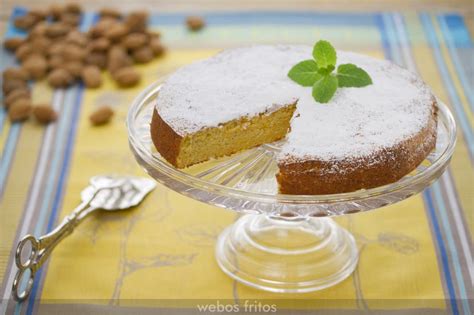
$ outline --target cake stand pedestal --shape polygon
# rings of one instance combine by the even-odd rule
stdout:
[[[160,89],[160,81],[148,87],[134,100],[127,117],[130,147],[136,159],[149,175],[171,189],[189,197],[209,204],[243,213],[238,221],[223,231],[216,243],[216,257],[220,268],[228,275],[243,284],[267,291],[286,293],[310,292],[332,286],[346,279],[357,266],[358,250],[353,236],[333,221],[329,216],[344,215],[376,209],[405,199],[423,190],[441,175],[447,166],[453,153],[456,140],[456,126],[449,109],[442,103],[439,107],[437,144],[435,150],[412,172],[395,183],[371,189],[347,193],[327,195],[284,195],[278,193],[275,175],[278,170],[274,157],[280,149],[280,143],[264,145],[224,158],[202,163],[184,170],[178,170],[164,160],[154,148],[151,140],[149,127],[156,98]]]
[[[356,267],[358,259],[358,250],[353,236],[329,218],[307,218],[295,220],[273,218],[267,215],[249,214],[243,216],[234,224],[226,229],[218,238],[216,249],[216,256],[219,266],[226,274],[240,282],[256,288],[274,292],[306,292],[318,290],[335,285],[349,276]]]

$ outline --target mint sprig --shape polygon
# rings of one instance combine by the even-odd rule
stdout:
[[[339,66],[338,65],[337,73],[338,83],[339,87],[363,87],[372,84],[372,81],[369,75],[362,69],[353,64],[344,64]]]
[[[304,60],[292,67],[287,76],[297,83],[303,86],[312,86],[312,93],[313,97],[317,102],[324,103],[328,103],[335,93],[338,87],[363,87],[372,84],[372,80],[366,71],[353,64],[342,64],[337,67],[337,73],[332,73],[335,69],[337,60],[337,55],[336,51],[328,41],[320,40],[313,46],[313,56],[314,60]]]
[[[295,65],[289,72],[288,76],[294,81],[303,86],[312,86],[315,82],[320,76],[318,72],[318,66],[314,60],[305,60]]]
[[[331,75],[327,75],[325,76],[321,76],[319,80],[314,83],[312,92],[313,98],[317,101],[321,103],[327,103],[332,97],[336,91],[338,86],[338,80],[335,76]]]
[[[337,56],[336,51],[333,47],[328,41],[320,40],[314,45],[313,50],[313,57],[316,61],[317,64],[319,68],[326,68],[329,66],[335,66],[336,64]]]

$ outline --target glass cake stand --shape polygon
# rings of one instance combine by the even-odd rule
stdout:
[[[216,256],[219,266],[227,275],[244,284],[263,290],[284,293],[307,292],[323,289],[339,283],[352,273],[358,263],[358,250],[353,236],[333,221],[330,216],[350,214],[376,209],[405,199],[423,190],[443,173],[453,153],[456,140],[456,125],[451,113],[443,103],[439,107],[438,139],[436,148],[418,168],[395,183],[376,188],[348,193],[325,195],[286,195],[278,193],[275,175],[278,169],[274,157],[280,149],[282,142],[272,143],[238,153],[228,157],[212,160],[181,170],[175,168],[160,156],[152,144],[149,128],[155,101],[160,89],[160,82],[156,82],[143,91],[134,101],[129,111],[127,119],[130,147],[137,161],[151,177],[173,190],[189,197],[212,205],[237,211],[243,214],[234,224],[224,230],[217,240]]]

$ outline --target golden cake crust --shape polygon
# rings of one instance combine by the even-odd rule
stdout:
[[[356,190],[373,188],[395,182],[415,169],[428,155],[436,147],[437,123],[437,102],[433,101],[431,118],[427,126],[415,135],[402,141],[396,145],[379,151],[365,157],[340,161],[327,161],[314,159],[305,161],[280,161],[277,177],[280,193],[287,194],[305,194],[309,195],[320,194],[329,194],[351,192]],[[341,172],[330,172],[334,167],[345,171]]]
[[[161,117],[154,108],[150,129],[151,137],[154,144],[156,148],[165,159],[176,167],[178,167],[177,162],[177,158],[179,154],[181,142],[183,137],[177,134]]]

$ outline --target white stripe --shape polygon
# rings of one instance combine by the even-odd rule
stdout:
[[[47,125],[44,138],[44,144],[41,150],[41,154],[39,159],[37,172],[34,176],[31,195],[25,212],[25,217],[23,220],[19,236],[20,238],[27,234],[31,220],[38,202],[40,189],[41,185],[39,184],[45,175],[50,149],[53,142],[53,135],[56,130],[58,125],[57,123]],[[8,280],[6,283],[3,299],[4,303],[1,303],[0,314],[5,314],[7,305],[7,301],[11,294],[11,290],[13,282],[13,279],[16,273],[16,265],[13,263],[11,267]],[[52,107],[59,113],[64,96],[64,91],[61,90],[54,93],[52,101]]]
[[[462,223],[461,214],[461,210],[457,201],[453,183],[449,174],[449,169],[447,169],[445,173],[440,178],[440,182],[446,190],[448,203],[455,222],[462,249],[463,249],[464,257],[470,278],[472,284],[474,282],[474,272],[473,259],[471,250],[466,232]],[[401,16],[400,14],[395,14],[394,17],[395,23],[398,30],[403,41],[404,45],[401,45],[404,57],[409,70],[416,72],[416,67],[409,48],[409,44]]]

